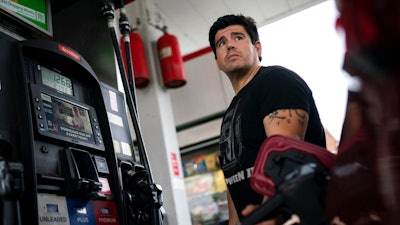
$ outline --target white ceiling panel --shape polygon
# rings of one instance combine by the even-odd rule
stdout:
[[[288,3],[291,9],[295,9],[303,6],[312,4],[314,4],[312,3],[317,1],[309,0],[287,0]]]
[[[207,21],[208,28],[219,16],[231,13],[224,1],[219,0],[205,0],[201,1],[197,0],[189,0],[191,3],[194,9],[200,13],[205,21]]]
[[[263,17],[259,20],[257,20],[257,21],[260,26],[274,21],[280,18],[284,17],[284,15],[288,15],[290,11],[289,5],[288,5],[287,1],[267,0],[254,0],[259,6],[259,10],[263,11],[262,12]]]
[[[241,0],[224,0],[225,3],[229,9],[232,14],[241,14],[245,16],[250,16],[256,20],[257,21],[262,20],[263,18],[263,12],[261,11],[258,3],[254,1],[252,4],[248,4],[248,2]],[[221,16],[223,15],[218,15]]]
[[[219,17],[228,14],[240,14],[253,17],[257,23],[259,27],[263,26],[302,10],[326,0],[152,0],[154,7],[158,12],[152,12],[160,15],[160,25],[167,25],[169,33],[177,36],[180,46],[182,55],[189,54],[209,46],[208,41],[208,31],[213,22]]]

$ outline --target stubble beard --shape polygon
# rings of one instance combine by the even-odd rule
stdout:
[[[245,76],[249,72],[251,67],[248,65],[236,65],[234,66],[228,70],[227,75],[232,78],[237,79],[239,79]]]

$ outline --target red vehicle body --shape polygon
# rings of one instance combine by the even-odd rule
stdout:
[[[380,224],[391,225],[400,224],[400,59],[398,55],[400,51],[400,0],[335,0],[340,13],[336,27],[345,31],[346,43],[346,51],[343,69],[361,81],[360,91],[349,91],[347,110],[337,155],[332,157],[312,146],[304,145],[301,141],[285,140],[280,137],[269,137],[260,149],[260,158],[255,165],[251,184],[255,190],[262,194],[271,196],[266,190],[274,190],[271,198],[240,224],[251,224],[266,218],[270,218],[279,213],[286,212],[298,214],[300,218],[300,224],[315,225],[325,224],[340,225],[365,225]],[[328,170],[328,175],[320,182],[324,176],[312,166],[308,168],[312,171],[305,172],[305,164],[316,163]],[[321,211],[315,205],[324,208],[325,217],[320,217]],[[280,207],[286,207],[286,211],[276,209]],[[314,212],[306,210],[314,206]],[[305,159],[311,155],[312,159]],[[318,194],[319,198],[314,197]]]
[[[399,224],[400,217],[400,67],[398,53],[400,49],[400,2],[396,0],[337,0],[337,6],[340,13],[337,24],[346,34],[346,50],[344,69],[361,80],[361,90],[357,93],[351,93],[358,96],[353,100],[349,98],[346,119],[341,142],[335,164],[331,169],[331,180],[327,200],[327,209],[328,217],[336,223],[353,224]],[[347,170],[347,176],[342,175],[343,170]]]

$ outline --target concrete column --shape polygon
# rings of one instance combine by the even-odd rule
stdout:
[[[161,185],[163,189],[163,197],[166,214],[167,223],[171,225],[186,225],[191,224],[188,202],[186,195],[184,183],[182,166],[171,102],[169,91],[163,87],[157,52],[156,42],[163,33],[148,23],[148,13],[155,15],[154,8],[154,4],[152,0],[147,0],[143,1],[135,1],[125,6],[130,23],[134,25],[138,16],[140,18],[141,24],[138,31],[141,35],[144,42],[147,60],[147,65],[152,78],[149,85],[142,89],[136,89],[136,96],[139,120],[147,153],[151,168],[154,182]]]

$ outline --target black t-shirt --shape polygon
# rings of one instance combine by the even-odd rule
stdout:
[[[324,130],[310,89],[302,78],[292,71],[280,66],[270,66],[268,67],[261,67],[253,79],[244,87],[239,92],[233,99],[225,113],[221,127],[220,146],[220,161],[227,185],[240,218],[242,218],[241,211],[247,204],[260,204],[263,197],[256,192],[251,188],[249,180],[252,174],[254,163],[261,145],[266,137],[265,130],[263,124],[263,118],[272,112],[279,109],[302,109],[309,113],[309,121],[305,137],[305,141],[324,147],[326,147]]]

